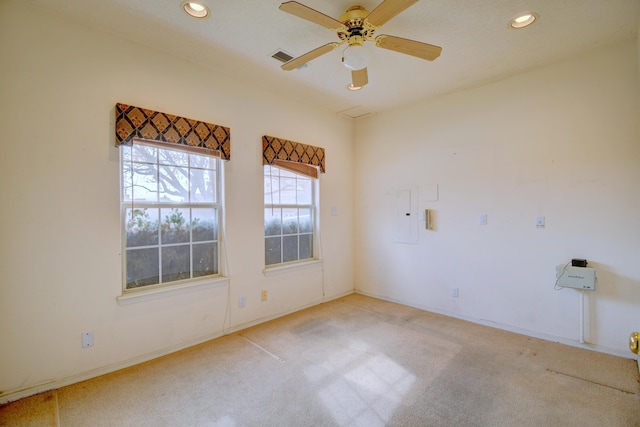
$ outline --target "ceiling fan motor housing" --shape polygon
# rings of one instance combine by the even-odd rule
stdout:
[[[340,18],[339,20],[346,28],[346,30],[338,30],[337,34],[340,39],[349,43],[349,45],[362,45],[367,40],[371,38],[377,28],[367,22],[365,18],[371,13],[361,6],[353,6],[346,11]]]

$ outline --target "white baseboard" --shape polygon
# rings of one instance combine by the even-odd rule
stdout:
[[[353,289],[349,291],[339,294],[281,313],[275,315],[262,318],[256,320],[232,327],[227,330],[214,333],[183,342],[179,344],[163,348],[153,352],[142,355],[106,366],[59,379],[45,382],[23,389],[4,392],[0,396],[0,405],[44,392],[61,388],[76,383],[94,378],[142,363],[218,338],[225,335],[231,334],[250,327],[314,306],[353,294]]]
[[[23,389],[6,392],[0,395],[0,405],[40,393],[60,388],[83,381],[91,379],[161,357],[211,340],[222,336],[222,333],[214,333],[175,345],[163,348],[156,351],[135,357],[127,360],[60,379],[44,382],[40,384]]]
[[[629,352],[595,344],[587,343],[581,343],[578,341],[525,329],[482,319],[462,315],[458,313],[443,310],[428,306],[390,297],[384,295],[380,295],[356,289],[355,293],[419,309],[479,324],[528,336],[575,347],[587,349],[628,359],[635,358]],[[639,372],[640,370],[640,358],[639,360]]]

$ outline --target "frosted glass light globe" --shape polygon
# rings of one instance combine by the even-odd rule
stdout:
[[[343,53],[343,62],[345,67],[349,69],[354,71],[363,69],[367,67],[370,59],[370,53],[368,49],[361,45],[353,45],[346,48]]]

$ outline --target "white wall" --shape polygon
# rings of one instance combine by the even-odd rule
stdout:
[[[226,163],[226,230],[230,278],[229,329],[237,328],[353,292],[353,255],[352,121],[301,104],[171,56],[12,2],[0,2],[0,121],[2,152],[0,167],[2,214],[0,229],[0,400],[4,401],[103,372],[222,334],[227,302],[227,287],[217,287],[125,306],[116,303],[121,291],[118,148],[114,147],[114,106],[117,101],[231,127],[232,160]],[[264,133],[326,148],[327,172],[321,178],[321,222],[324,270],[317,268],[264,277],[264,264],[261,138]],[[81,349],[81,331],[94,331],[95,346]],[[268,289],[269,301],[260,303],[260,290]],[[239,295],[246,295],[246,308],[238,308]],[[332,206],[338,209],[338,216],[330,216]]]
[[[465,92],[444,96],[357,122],[356,135],[356,289],[360,292],[516,331],[576,344],[580,337],[580,291],[567,289],[555,292],[555,266],[582,257],[597,269],[598,291],[585,294],[585,338],[591,348],[628,357],[627,338],[640,322],[640,134],[640,96],[636,40],[626,42]],[[428,232],[421,223],[418,245],[392,243],[394,187],[409,185],[419,186],[419,209],[434,209],[435,228]],[[535,229],[535,217],[546,216],[546,229]],[[438,185],[439,200],[430,202],[433,185]],[[488,225],[477,225],[481,213],[488,214]],[[452,287],[459,287],[459,298],[449,296]]]

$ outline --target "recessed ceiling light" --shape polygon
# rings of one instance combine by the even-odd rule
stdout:
[[[182,7],[185,12],[189,15],[196,18],[204,18],[209,15],[209,11],[206,5],[200,2],[191,1],[187,1],[182,3]]]
[[[361,87],[363,86],[356,86],[352,84],[354,83],[349,83],[351,84],[347,85],[347,89],[351,91],[357,91],[363,88]]]
[[[515,29],[519,29],[524,28],[532,24],[540,16],[536,13],[532,12],[529,12],[518,16],[512,19],[509,23],[509,27]]]

